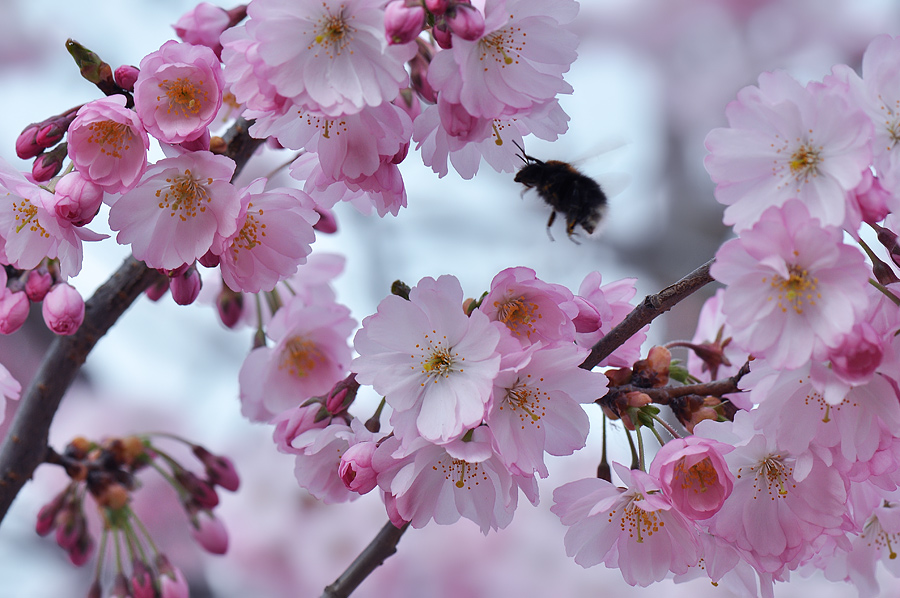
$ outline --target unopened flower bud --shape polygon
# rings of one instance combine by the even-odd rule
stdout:
[[[84,177],[79,171],[73,171],[60,179],[57,183],[55,191],[53,207],[57,216],[61,220],[70,222],[75,226],[82,226],[90,222],[98,212],[104,196],[102,188]]]
[[[114,79],[117,85],[126,91],[133,92],[135,83],[139,74],[139,70],[137,67],[129,65],[122,65],[115,70],[114,75]]]
[[[115,576],[110,598],[131,598],[129,584],[128,580],[121,571]]]
[[[430,12],[436,15],[440,15],[446,12],[450,8],[452,0],[425,0],[425,6],[428,10]]]
[[[8,335],[17,331],[24,323],[27,318],[29,312],[30,306],[26,293],[22,291],[12,292],[4,289],[0,289],[0,334]]]
[[[42,307],[42,315],[47,326],[55,333],[59,335],[71,335],[75,333],[83,322],[85,311],[84,300],[75,288],[66,283],[59,283],[48,292],[44,299]]]
[[[155,302],[162,298],[165,295],[169,288],[169,278],[163,278],[146,289],[145,294],[150,300]]]
[[[452,37],[451,32],[443,16],[441,16],[432,29],[432,34],[437,45],[444,50],[448,50],[452,48]]]
[[[420,39],[417,39],[418,53],[409,61],[410,71],[410,80],[412,87],[421,98],[432,104],[437,103],[437,94],[430,84],[427,79],[427,71],[434,53],[433,47]]]
[[[239,477],[231,460],[223,456],[214,455],[203,447],[196,445],[193,448],[193,453],[203,464],[206,470],[207,476],[211,482],[228,490],[234,492],[239,488],[240,482]]]
[[[36,533],[41,536],[46,536],[57,527],[57,517],[60,511],[66,502],[69,495],[68,487],[39,509],[36,522]]]
[[[389,44],[404,44],[414,40],[423,30],[425,23],[425,11],[421,5],[407,6],[406,0],[392,0],[385,8],[385,34]]]
[[[184,469],[179,468],[175,473],[175,479],[190,496],[192,503],[203,509],[211,509],[218,505],[220,499],[213,486],[201,479],[195,474]]]
[[[102,598],[102,585],[98,579],[92,583],[86,596],[86,598]]]
[[[464,40],[473,41],[483,37],[485,26],[483,15],[479,11],[469,4],[457,4],[454,9],[445,15],[446,22],[451,32]]]
[[[375,488],[377,473],[372,466],[372,457],[375,451],[376,443],[371,441],[366,441],[350,446],[341,457],[338,473],[345,486],[350,490],[359,494],[366,494]]]
[[[242,293],[233,291],[223,284],[221,290],[216,299],[216,305],[220,319],[225,326],[229,328],[234,328],[240,320],[243,310],[243,303],[244,299]]]
[[[28,273],[24,291],[26,295],[31,302],[41,302],[52,287],[53,283],[53,277],[49,272],[36,270],[32,270]]]
[[[315,210],[320,216],[319,220],[312,227],[317,231],[327,234],[332,234],[337,232],[338,228],[336,219],[331,211],[326,209],[317,207]]]
[[[132,574],[130,583],[132,591],[132,598],[156,598],[156,595],[154,586],[152,573],[148,565],[139,559],[135,558],[132,564]]]
[[[159,573],[160,598],[188,598],[189,594],[188,585],[181,572],[178,568],[172,566],[164,555],[161,553],[156,556],[156,568]]]
[[[194,538],[204,549],[213,554],[223,554],[227,551],[228,545],[228,535],[223,523],[208,511],[199,511],[192,519],[192,528],[191,533]]]
[[[85,520],[79,504],[69,500],[57,513],[56,528],[56,540],[58,545],[65,550],[70,550],[77,545],[80,540],[86,533],[86,529]]]
[[[185,273],[170,280],[170,289],[174,302],[180,305],[188,305],[194,302],[199,295],[202,285],[202,281],[199,272],[195,266],[191,266]]]
[[[61,171],[63,162],[67,156],[67,144],[63,143],[50,151],[40,155],[35,159],[32,169],[32,176],[35,181],[39,183],[48,181],[55,176]]]
[[[16,153],[19,158],[25,160],[33,158],[42,153],[45,148],[38,144],[36,140],[37,132],[40,130],[41,124],[30,124],[18,137],[15,144]]]

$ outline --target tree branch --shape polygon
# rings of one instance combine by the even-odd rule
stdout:
[[[130,256],[113,276],[97,290],[85,306],[85,318],[77,332],[70,336],[58,336],[52,343],[31,383],[24,394],[0,451],[0,523],[5,516],[15,497],[47,455],[48,436],[50,424],[63,396],[94,346],[141,293],[162,276]]]
[[[714,280],[709,273],[709,268],[714,260],[710,260],[677,282],[665,288],[656,294],[647,296],[621,323],[616,326],[593,346],[590,353],[580,367],[591,370],[637,332],[653,320],[696,291]]]
[[[389,557],[395,553],[397,544],[409,525],[408,523],[398,529],[389,520],[369,544],[345,571],[339,576],[335,582],[325,588],[321,598],[345,598],[351,594],[367,576],[385,561]]]
[[[57,337],[45,355],[33,380],[20,400],[20,404],[12,423],[0,449],[0,524],[5,517],[15,497],[47,455],[49,427],[63,396],[94,346],[142,292],[163,276],[133,258],[127,259],[117,272],[97,290],[85,306],[85,319],[75,335]],[[223,137],[219,152],[233,159],[236,164],[234,180],[263,140],[251,138],[248,130],[252,122],[239,118]]]

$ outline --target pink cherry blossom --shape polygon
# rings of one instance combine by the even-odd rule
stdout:
[[[603,374],[585,370],[579,367],[587,352],[567,343],[545,347],[539,343],[514,353],[505,353],[501,362],[501,369],[494,381],[494,388],[487,420],[494,437],[498,454],[514,474],[548,476],[548,471],[544,461],[544,452],[558,456],[569,455],[584,446],[589,429],[589,420],[580,403],[589,404],[606,393],[607,380]]]
[[[750,228],[769,207],[782,205],[794,197],[805,203],[811,216],[827,226],[841,226],[845,219],[846,195],[858,185],[871,160],[872,124],[862,112],[854,109],[841,94],[820,85],[805,88],[783,71],[761,74],[758,87],[745,87],[725,110],[731,128],[714,129],[707,137],[706,145],[710,152],[705,161],[706,169],[716,184],[715,199],[728,206],[723,221],[739,230]]]
[[[76,275],[82,268],[82,241],[95,241],[106,238],[82,227],[76,227],[67,221],[60,221],[50,207],[54,205],[53,194],[27,179],[0,158],[0,238],[5,239],[5,253],[8,263],[23,270],[33,269],[45,258],[59,259],[60,273],[63,278]]]
[[[841,231],[836,228],[822,228],[803,203],[793,200],[778,208],[769,208],[751,230],[744,230],[740,237],[723,244],[710,271],[716,279],[728,285],[723,300],[723,311],[734,332],[734,342],[756,356],[763,357],[782,368],[795,368],[807,361],[813,354],[840,343],[843,335],[850,331],[867,304],[865,285],[869,272],[859,251],[842,243]]]
[[[588,274],[580,285],[578,294],[575,298],[579,311],[574,320],[576,332],[576,342],[579,346],[590,348],[619,323],[636,307],[630,303],[636,292],[635,285],[636,279],[628,278],[602,285],[602,276],[599,270]],[[641,345],[646,338],[646,327],[627,340],[608,357],[600,362],[600,366],[629,367],[641,357]]]
[[[179,38],[190,44],[206,46],[214,51],[218,55],[222,49],[219,40],[220,35],[229,25],[231,20],[227,11],[221,7],[205,2],[201,2],[188,12],[183,15],[173,27]]]
[[[77,331],[84,319],[85,309],[84,301],[80,294],[71,286],[65,283],[59,283],[52,288],[44,298],[42,306],[42,315],[47,326],[55,333],[61,335],[72,335]]]
[[[372,465],[372,460],[377,444],[373,441],[364,441],[352,445],[342,454],[339,469],[339,476],[349,490],[362,494],[368,493],[377,486],[377,474]]]
[[[5,416],[7,400],[19,400],[21,391],[21,385],[11,374],[6,367],[0,364],[0,424],[2,424]]]
[[[15,332],[24,325],[30,311],[30,305],[29,300],[25,292],[21,291],[13,292],[8,289],[4,286],[0,292],[0,334],[7,335]]]
[[[266,179],[257,179],[240,191],[241,211],[238,216],[238,230],[228,238],[218,239],[213,246],[213,251],[220,256],[220,269],[225,283],[231,290],[253,293],[272,290],[278,282],[296,273],[297,267],[305,261],[315,237],[312,226],[318,218],[313,208],[315,202],[305,193],[298,190],[282,188],[265,191]]]
[[[410,291],[409,300],[390,295],[379,304],[377,313],[364,319],[361,330],[355,335],[354,344],[359,355],[350,366],[360,383],[373,386],[394,410],[390,420],[396,432],[403,437],[405,445],[419,435],[431,442],[447,443],[482,422],[500,361],[496,348],[500,338],[500,331],[477,309],[468,317],[462,309],[463,291],[457,279],[447,275],[436,279],[424,278]]]
[[[681,574],[698,563],[699,557],[697,531],[693,523],[674,509],[669,501],[662,493],[658,481],[650,475],[638,470],[632,471],[614,462],[615,470],[627,488],[619,488],[602,479],[592,478],[575,481],[557,488],[553,494],[554,505],[551,509],[569,529],[564,537],[567,555],[575,558],[575,562],[586,568],[602,563],[611,568],[619,568],[626,583],[645,587],[654,582],[662,580],[668,573]]]
[[[140,180],[147,166],[147,154],[149,147],[149,137],[135,111],[125,108],[126,98],[121,95],[114,95],[92,101],[81,107],[67,134],[69,156],[78,171],[89,180],[100,186],[108,193],[122,193],[134,187]]]
[[[515,267],[503,270],[493,278],[489,292],[482,301],[479,309],[492,321],[504,324],[524,346],[537,342],[548,344],[559,341],[575,342],[575,327],[572,320],[579,313],[571,292],[563,286],[544,282],[538,279],[534,270],[524,267]]]
[[[308,401],[303,404],[283,411],[275,416],[269,423],[274,425],[273,437],[277,450],[284,453],[295,454],[296,450],[292,446],[293,440],[311,429],[322,429],[330,424],[331,419],[328,413],[318,401]],[[242,413],[251,420],[262,421],[266,418],[253,416],[244,409]],[[243,408],[247,408],[248,402],[243,402]]]
[[[427,81],[452,104],[460,104],[473,116],[491,119],[525,110],[554,98],[558,93],[571,93],[572,89],[562,77],[576,57],[577,37],[562,27],[574,19],[578,11],[578,4],[572,0],[509,0],[488,0],[484,5],[484,35],[473,42],[454,35],[452,48],[437,53],[429,68]]]
[[[747,439],[725,457],[735,478],[733,491],[720,510],[709,521],[709,531],[744,551],[747,559],[756,569],[778,575],[794,567],[814,553],[814,541],[825,533],[837,534],[845,524],[847,488],[839,472],[814,457],[804,465],[805,477],[798,481],[796,470],[799,464],[797,458],[776,445],[775,441],[758,434]],[[735,428],[740,415],[750,419],[749,412],[740,412],[735,419]]]
[[[650,474],[659,480],[663,492],[679,512],[692,520],[708,519],[719,510],[732,491],[734,478],[728,468],[723,456],[733,448],[729,445],[706,438],[692,436],[685,438],[678,438],[670,440],[659,450],[650,466]]]
[[[315,109],[330,116],[346,115],[360,111],[366,106],[377,106],[393,99],[409,80],[402,65],[415,54],[415,43],[388,46],[385,38],[383,0],[324,0],[320,2],[285,3],[278,0],[257,0],[248,6],[250,20],[245,26],[248,35],[259,44],[255,51],[262,63],[255,73],[267,81],[279,95],[290,100],[297,107]]]
[[[118,231],[117,240],[120,244],[131,244],[134,255],[151,267],[171,269],[193,262],[209,251],[216,236],[228,238],[236,231],[240,204],[236,189],[229,182],[235,167],[234,161],[227,157],[200,151],[161,160],[150,167],[139,185],[121,197],[110,210],[109,221],[111,229]]]
[[[174,144],[195,139],[203,135],[207,127],[215,118],[222,104],[223,86],[220,63],[214,52],[208,47],[176,42],[170,39],[157,51],[147,55],[140,63],[140,71],[135,87],[135,110],[147,131],[161,141]]]
[[[277,312],[267,327],[267,334],[275,343],[273,347],[264,346],[253,350],[244,362],[239,376],[242,402],[249,402],[254,406],[245,408],[263,420],[300,404],[311,397],[325,394],[337,382],[345,377],[350,363],[351,352],[346,340],[355,326],[346,307],[333,303],[323,305],[307,304],[302,296],[295,296]]]
[[[537,486],[533,476],[512,476],[492,449],[491,435],[487,427],[481,426],[474,429],[470,440],[457,440],[441,446],[430,444],[419,437],[408,450],[401,449],[399,439],[392,436],[380,444],[373,458],[373,466],[378,473],[378,485],[390,498],[385,501],[400,520],[409,522],[413,528],[422,528],[431,520],[440,525],[453,524],[462,517],[477,523],[483,533],[504,528],[511,522],[518,500],[518,491],[520,487],[532,503],[537,503]]]

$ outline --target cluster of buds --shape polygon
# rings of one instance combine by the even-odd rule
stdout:
[[[85,311],[84,300],[75,288],[60,279],[57,260],[44,259],[38,266],[30,270],[17,270],[8,266],[0,272],[0,334],[8,335],[17,331],[25,322],[28,316],[31,303],[42,303],[42,313],[46,326],[55,333],[61,335],[70,335],[75,333],[83,322]]]
[[[416,39],[425,28],[430,26],[434,39],[441,48],[448,49],[452,47],[452,35],[468,41],[478,40],[484,33],[484,17],[468,0],[392,0],[385,8],[385,22],[386,36],[390,44],[404,44]]]
[[[219,502],[217,486],[233,492],[239,488],[239,478],[230,460],[213,454],[203,447],[173,436],[164,435],[188,445],[205,470],[201,476],[186,469],[173,457],[159,449],[147,435],[108,439],[98,443],[79,437],[70,442],[62,454],[48,449],[47,462],[62,465],[71,480],[67,487],[42,508],[37,515],[36,532],[44,537],[56,529],[56,542],[67,552],[71,562],[77,566],[86,564],[96,544],[88,528],[84,497],[89,494],[96,503],[103,525],[100,553],[96,577],[88,595],[97,598],[103,595],[102,566],[107,545],[115,546],[115,570],[109,596],[180,598],[188,596],[188,587],[184,577],[155,546],[146,529],[130,506],[132,495],[141,487],[135,474],[145,468],[153,467],[174,487],[189,517],[193,536],[204,549],[215,554],[222,554],[227,550],[228,538],[224,527],[211,511]],[[120,546],[127,547],[131,570],[127,573],[119,554]]]
[[[62,141],[69,126],[74,119],[78,110],[82,106],[76,106],[58,115],[52,116],[38,123],[33,123],[27,126],[18,137],[15,146],[18,157],[24,160],[35,158],[32,168],[32,174],[35,181],[40,182],[48,181],[59,173],[67,153],[67,144]]]

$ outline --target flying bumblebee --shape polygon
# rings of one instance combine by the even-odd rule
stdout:
[[[576,226],[580,226],[588,234],[592,233],[604,214],[607,203],[607,197],[597,182],[580,172],[569,163],[555,160],[542,161],[526,154],[522,147],[513,142],[522,153],[517,155],[525,164],[515,175],[514,180],[529,189],[534,188],[538,194],[553,210],[548,221],[548,234],[551,238],[550,229],[558,212],[564,214],[566,221],[566,233],[572,242],[579,243],[574,237]]]

